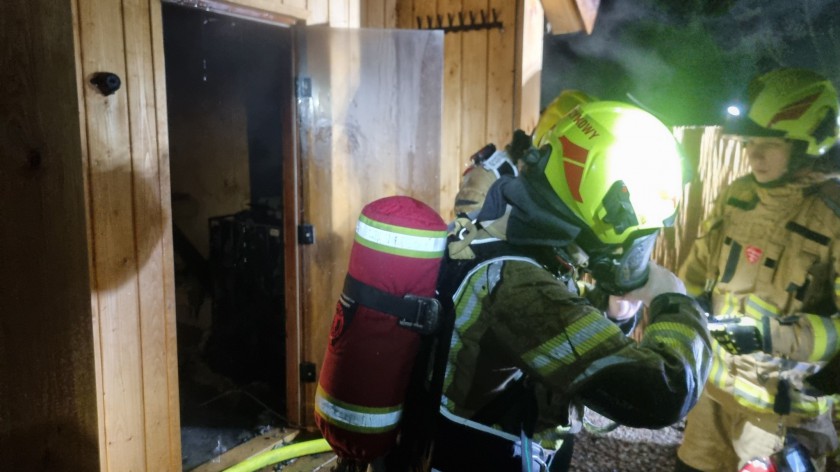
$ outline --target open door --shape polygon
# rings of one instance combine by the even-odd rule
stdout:
[[[342,288],[357,218],[364,204],[389,195],[407,195],[422,200],[446,216],[453,202],[441,201],[441,126],[443,79],[443,31],[341,29],[308,27],[297,30],[296,68],[299,153],[297,186],[287,184],[287,202],[295,200],[298,211],[294,222],[298,244],[293,254],[287,254],[287,274],[298,273],[296,284],[288,283],[287,303],[287,409],[290,422],[305,427],[314,426],[314,394],[336,302]]]

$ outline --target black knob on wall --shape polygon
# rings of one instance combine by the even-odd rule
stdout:
[[[118,75],[108,72],[98,72],[93,74],[90,82],[95,85],[102,94],[106,96],[111,95],[119,89],[121,85],[121,81]]]

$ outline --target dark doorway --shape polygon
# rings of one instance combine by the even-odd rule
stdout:
[[[187,471],[272,427],[285,426],[285,337],[283,241],[283,164],[291,147],[293,36],[290,28],[216,14],[198,9],[163,3],[163,16],[171,178],[183,464]]]

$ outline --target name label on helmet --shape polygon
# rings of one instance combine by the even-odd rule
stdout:
[[[594,139],[596,137],[600,135],[600,134],[592,125],[586,118],[584,118],[578,109],[573,110],[571,118],[575,123],[578,128],[590,139]]]

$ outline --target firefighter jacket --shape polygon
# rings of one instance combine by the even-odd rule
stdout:
[[[759,412],[790,414],[784,418],[788,424],[795,424],[828,411],[831,397],[818,397],[803,384],[803,379],[814,372],[838,350],[838,334],[840,323],[837,313],[837,298],[840,288],[840,182],[820,175],[810,175],[775,187],[759,186],[750,174],[735,181],[719,197],[680,273],[690,294],[710,297],[709,313],[717,318],[751,317],[762,332],[763,350],[752,354],[732,355],[715,342],[709,393],[722,403],[733,399],[741,405]]]
[[[455,315],[443,385],[440,412],[449,421],[514,441],[520,437],[521,418],[509,421],[518,406],[517,397],[504,395],[524,383],[536,384],[551,397],[538,399],[538,407],[549,407],[538,414],[543,423],[562,420],[557,412],[579,402],[621,424],[634,427],[657,428],[672,424],[682,418],[697,401],[708,373],[711,349],[704,318],[698,305],[689,297],[677,294],[664,294],[654,299],[650,308],[651,322],[641,343],[636,343],[578,293],[576,284],[505,241],[489,238],[478,244],[471,244],[469,270],[450,283]],[[492,415],[487,412],[489,405],[494,405]],[[499,398],[506,398],[499,409]]]

